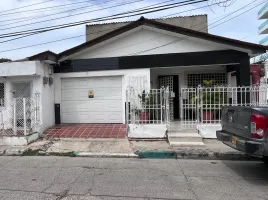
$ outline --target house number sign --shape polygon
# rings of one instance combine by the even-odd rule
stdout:
[[[94,98],[94,90],[89,90],[88,93],[88,98]]]

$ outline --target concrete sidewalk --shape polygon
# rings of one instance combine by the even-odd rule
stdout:
[[[8,146],[0,146],[0,151],[1,155],[10,155],[27,156],[40,155],[48,156],[46,155],[63,156],[107,157],[130,158],[166,158],[189,159],[201,159],[208,160],[212,159],[229,160],[248,160],[252,158],[227,146],[216,140],[203,140],[205,146],[189,147],[182,147],[176,148],[172,147],[165,141],[130,141],[127,139],[57,139],[49,140],[41,139],[27,146],[18,146],[14,147]]]

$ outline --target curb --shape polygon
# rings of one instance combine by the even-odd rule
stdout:
[[[0,152],[0,156],[56,156],[79,157],[103,158],[139,158],[144,159],[142,158],[153,159],[185,159],[208,160],[234,160],[241,161],[245,160],[250,161],[250,160],[255,161],[260,159],[252,157],[247,155],[240,152],[220,152],[198,151],[143,151],[139,150],[134,153],[112,153],[78,152],[47,152],[40,150],[33,150],[27,149],[23,151],[22,149],[8,149]]]
[[[172,151],[142,151],[138,150],[136,153],[139,157],[140,158],[144,158],[161,159],[176,159],[177,157],[176,152]]]
[[[235,160],[239,161],[248,160],[259,160],[248,155],[238,152],[228,152],[224,153],[218,152],[209,152],[197,153],[193,153],[177,152],[177,159],[188,159],[205,160]]]
[[[107,158],[138,158],[139,156],[135,154],[131,153],[100,153],[84,152],[74,152],[74,155],[77,157],[90,157]]]

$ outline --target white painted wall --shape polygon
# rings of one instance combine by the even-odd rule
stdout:
[[[41,115],[42,124],[40,127],[40,133],[42,133],[48,128],[54,125],[55,123],[54,103],[55,97],[54,93],[54,89],[55,83],[54,83],[51,85],[48,84],[44,85],[43,82],[43,76],[48,76],[46,77],[52,76],[54,79],[54,75],[50,75],[49,73],[51,66],[47,64],[43,63],[40,64],[42,64],[41,71],[42,76],[40,77],[41,79],[41,103],[42,117]]]
[[[228,49],[224,45],[220,45],[215,43],[209,42],[203,40],[199,40],[192,38],[186,38],[182,35],[178,36],[167,34],[169,32],[162,33],[158,31],[153,30],[149,30],[146,28],[140,28],[135,31],[130,31],[127,35],[121,36],[105,42],[97,46],[93,47],[88,50],[82,51],[70,57],[71,58],[79,59],[96,58],[108,57],[129,56],[146,50],[147,51],[139,54],[140,55],[163,54],[170,53],[196,52]],[[162,48],[154,48],[160,46],[164,45]],[[173,42],[177,40],[182,40],[174,43]],[[170,43],[174,44],[166,45]]]
[[[121,70],[115,70],[95,71],[84,72],[66,73],[56,73],[54,77],[55,77],[55,103],[61,103],[61,80],[65,78],[86,77],[93,77],[112,76],[122,76],[122,96],[123,102],[122,106],[123,114],[123,121],[125,118],[125,111],[126,91],[128,83],[128,78],[131,76],[146,76],[148,80],[150,80],[150,70],[149,68],[147,69],[141,69]],[[147,88],[150,88],[150,82],[148,81],[147,84],[148,84]],[[121,122],[124,123],[124,122],[125,121]]]
[[[40,72],[40,67],[41,69],[40,62],[36,61],[25,61],[23,62],[12,62],[0,63],[0,76],[4,76],[6,77],[13,76],[17,76],[34,75],[41,75]]]

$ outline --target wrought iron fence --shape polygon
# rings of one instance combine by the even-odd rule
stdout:
[[[10,100],[4,99],[0,99],[1,104],[0,109],[0,135],[3,136],[18,135],[16,136],[23,135],[28,135],[35,131],[36,127],[41,124],[40,115],[40,96],[36,94],[37,95],[33,98],[14,98]]]
[[[263,84],[261,85],[235,87],[222,86],[208,87],[186,88],[182,88],[181,93],[181,129],[195,129],[197,124],[219,124],[221,119],[221,108],[224,106],[268,106],[267,98],[268,92],[268,84]]]
[[[169,88],[153,89],[140,91],[131,87],[127,89],[126,104],[126,120],[127,124],[165,124],[169,124]]]

